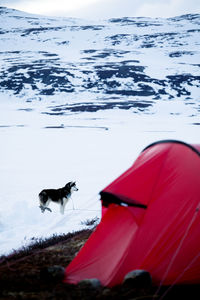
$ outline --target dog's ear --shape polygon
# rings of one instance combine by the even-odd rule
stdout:
[[[71,181],[67,183],[66,186],[71,187],[76,183],[72,181]]]
[[[76,182],[74,181],[70,181],[72,182],[68,182],[66,185],[66,187],[72,187],[76,185]]]

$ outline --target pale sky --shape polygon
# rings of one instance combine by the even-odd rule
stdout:
[[[200,0],[0,0],[0,6],[4,6],[20,10],[31,13],[54,16],[59,16],[83,18],[94,19],[103,19],[115,17],[121,17],[125,16],[130,17],[138,16],[161,17],[171,17],[191,13],[200,13]]]

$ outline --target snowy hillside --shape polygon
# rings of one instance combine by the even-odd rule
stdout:
[[[0,254],[22,245],[32,238],[75,230],[84,227],[83,221],[100,215],[99,191],[130,166],[141,150],[151,142],[161,139],[179,139],[189,143],[199,143],[200,107],[199,89],[200,85],[200,15],[185,15],[169,19],[135,18],[122,18],[89,22],[81,19],[44,17],[0,7],[0,135],[1,139],[0,162],[0,175],[2,187],[0,193]],[[40,214],[37,196],[41,189],[64,186],[69,180],[76,180],[80,191],[72,196],[76,210],[72,210],[72,200],[68,205],[64,216],[59,215],[58,206],[51,206],[53,213]]]
[[[48,110],[51,113],[64,113],[68,111],[95,111],[111,107],[146,109],[159,99],[173,99],[181,96],[185,101],[191,98],[197,98],[197,89],[199,85],[199,49],[200,15],[187,15],[170,19],[131,18],[113,19],[96,22],[92,24],[85,21],[73,19],[59,19],[39,17],[1,8],[1,74],[0,78],[1,90],[20,97],[26,97],[27,102],[40,99],[44,96],[53,96],[57,95],[70,98],[75,96],[88,98],[88,92],[93,103],[94,99],[104,102],[96,105],[80,105],[76,102],[71,107],[67,105]],[[124,103],[123,99],[133,101],[130,103]]]

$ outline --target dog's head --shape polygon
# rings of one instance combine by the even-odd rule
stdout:
[[[72,182],[67,183],[65,186],[66,189],[71,192],[76,191],[78,191],[78,189],[76,185],[76,182],[70,181]]]

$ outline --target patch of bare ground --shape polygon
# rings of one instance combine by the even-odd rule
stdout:
[[[143,300],[152,299],[161,299],[160,295],[166,291],[166,288],[161,289],[159,295],[156,295],[157,288],[152,286],[144,287],[140,286],[122,285],[111,288],[103,287],[94,288],[87,284],[73,285],[67,284],[62,282],[64,269],[72,260],[80,249],[88,239],[93,230],[92,228],[78,232],[59,236],[54,236],[48,239],[42,240],[36,240],[28,247],[15,251],[11,255],[0,257],[0,300],[17,299],[48,299],[52,300],[59,299],[67,300],[74,299],[88,300],[93,299],[118,299],[116,300],[127,299]],[[163,299],[200,299],[200,286],[184,286],[171,289]]]

